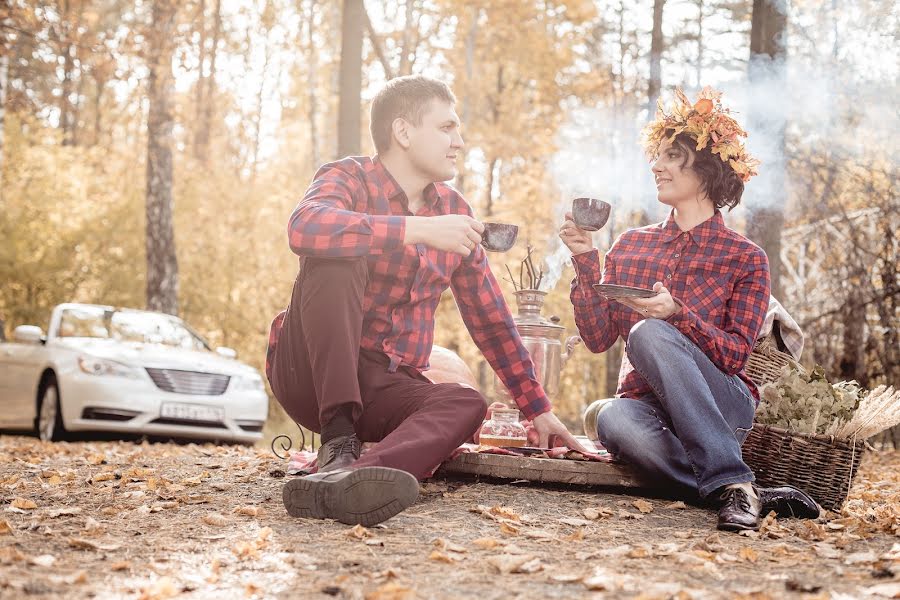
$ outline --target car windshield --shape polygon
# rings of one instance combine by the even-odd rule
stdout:
[[[57,337],[84,337],[153,344],[161,344],[174,347],[199,350],[209,349],[204,340],[178,319],[168,315],[150,312],[109,310],[98,307],[79,307],[64,309],[61,315]]]

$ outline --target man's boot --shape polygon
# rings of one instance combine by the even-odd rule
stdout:
[[[391,518],[415,503],[419,490],[418,481],[410,474],[404,471],[385,467],[364,467],[360,469],[328,471],[294,479],[283,486],[283,501],[288,513],[293,517],[322,519],[331,518],[346,524],[359,524],[369,527]]]
[[[341,436],[332,439],[322,444],[319,449],[317,455],[317,472],[323,472],[332,471],[345,468],[349,466],[359,458],[361,453],[361,444],[356,434]]]

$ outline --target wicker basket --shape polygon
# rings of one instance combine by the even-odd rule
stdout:
[[[794,433],[781,428],[755,423],[742,447],[743,459],[755,474],[758,484],[766,487],[790,484],[807,492],[826,509],[838,511],[846,499],[850,486],[859,466],[865,445],[863,440],[854,441],[835,439],[829,436]],[[759,341],[751,354],[745,369],[748,376],[758,385],[774,382],[780,375],[782,368],[788,365],[805,373],[805,369],[788,354],[777,349],[775,340],[770,336]]]
[[[788,365],[805,373],[805,369],[788,354],[778,349],[774,338],[770,335],[758,341],[745,366],[745,371],[749,378],[758,385],[775,381],[780,376],[782,368]]]
[[[806,491],[823,507],[830,510],[839,511],[847,497],[851,483],[857,472],[864,451],[864,441],[839,440],[826,436],[793,433],[780,428],[755,423],[742,447],[743,459],[754,473],[758,484],[765,487],[789,484]]]

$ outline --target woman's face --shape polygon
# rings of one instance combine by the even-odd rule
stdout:
[[[704,196],[701,190],[702,182],[696,173],[691,167],[694,161],[694,154],[688,151],[679,145],[671,143],[667,140],[663,140],[659,150],[659,156],[652,167],[658,194],[658,200],[662,203],[676,208],[684,203],[696,201]]]

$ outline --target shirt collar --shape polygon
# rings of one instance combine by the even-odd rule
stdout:
[[[384,194],[385,198],[389,200],[398,195],[403,206],[408,208],[409,203],[406,194],[391,174],[384,165],[379,156],[375,155],[372,160],[377,177],[381,185],[381,190]],[[431,183],[424,189],[423,194],[425,205],[432,208],[445,199],[436,183]]]
[[[720,210],[716,209],[713,216],[696,226],[688,232],[690,237],[699,247],[703,247],[706,243],[715,237],[725,228],[724,221]],[[683,233],[674,218],[674,209],[660,225],[661,232],[663,241],[667,243],[674,240]]]

